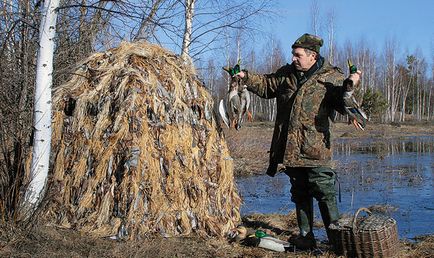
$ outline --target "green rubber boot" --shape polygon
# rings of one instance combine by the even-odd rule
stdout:
[[[316,241],[312,232],[307,233],[305,236],[299,235],[295,237],[291,237],[288,241],[296,247],[296,249],[303,250],[311,250],[316,248]]]
[[[313,232],[313,198],[309,198],[309,199],[296,203],[296,210],[297,220],[300,232],[301,233],[297,236],[289,238],[289,242],[293,244],[297,249],[302,250],[308,250],[316,248],[316,243]]]
[[[339,214],[337,205],[335,185],[335,180],[336,176],[335,172],[330,168],[322,167],[312,169],[309,175],[309,181],[310,185],[313,190],[313,194],[318,203],[319,208],[321,215],[327,234],[329,240],[330,240],[329,233],[328,229],[331,223],[336,222],[339,218]]]
[[[296,209],[297,221],[300,231],[300,236],[304,236],[313,231],[313,198],[311,198],[307,200],[302,202],[296,203]]]

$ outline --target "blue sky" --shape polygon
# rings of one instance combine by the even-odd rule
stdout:
[[[333,9],[335,14],[336,33],[336,42],[340,47],[345,41],[357,42],[363,37],[371,46],[383,50],[386,39],[396,39],[400,52],[404,54],[407,50],[411,53],[420,48],[428,63],[433,63],[432,56],[434,56],[434,0],[375,0],[318,0],[320,16],[320,20],[324,20],[325,14]],[[275,18],[263,28],[267,33],[271,33],[281,41],[282,45],[288,53],[290,48],[290,44],[298,37],[306,32],[311,32],[311,12],[312,0],[279,0],[275,10],[280,16]]]

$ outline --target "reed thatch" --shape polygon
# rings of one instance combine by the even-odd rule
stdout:
[[[96,53],[82,63],[68,82],[56,89],[53,95],[53,129],[52,174],[48,194],[50,200],[41,214],[50,221],[64,227],[73,228],[99,236],[114,236],[125,239],[131,239],[158,232],[166,236],[187,235],[193,232],[206,236],[213,235],[221,236],[240,221],[240,200],[233,177],[233,164],[225,141],[220,133],[213,110],[213,102],[211,96],[197,78],[192,67],[183,63],[179,57],[157,46],[142,42],[138,43],[122,43],[119,47],[103,53]]]

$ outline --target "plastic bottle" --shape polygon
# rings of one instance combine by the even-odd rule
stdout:
[[[270,236],[263,231],[259,230],[255,231],[255,236],[260,239],[258,246],[259,247],[279,252],[285,252],[287,248],[288,249],[290,245],[289,242],[283,241],[279,239]]]

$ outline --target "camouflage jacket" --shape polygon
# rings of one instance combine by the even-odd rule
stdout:
[[[284,167],[316,167],[323,166],[334,167],[330,141],[331,132],[330,123],[337,111],[343,114],[343,92],[352,90],[352,85],[344,83],[343,71],[326,62],[311,75],[301,86],[297,80],[295,68],[289,64],[282,67],[272,74],[259,75],[246,72],[245,82],[248,90],[263,98],[276,98],[277,106],[277,114],[270,151],[270,161],[267,174],[274,176],[277,171],[278,165]]]

